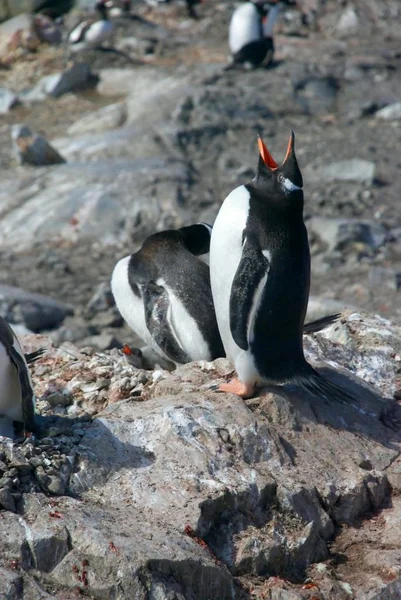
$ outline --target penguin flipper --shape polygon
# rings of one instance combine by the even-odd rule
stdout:
[[[32,388],[27,365],[24,358],[13,345],[7,349],[10,358],[17,370],[19,380],[21,389],[21,395],[22,409],[24,428],[29,431],[36,431],[34,404],[34,392]]]
[[[257,243],[247,237],[244,242],[241,260],[238,266],[232,285],[230,299],[230,327],[231,333],[236,344],[243,350],[247,350],[249,345],[248,334],[252,326],[261,298],[264,286],[266,282],[270,265],[269,261]]]
[[[336,314],[331,314],[304,324],[303,330],[303,334],[310,334],[318,332],[332,324],[340,319],[341,313],[334,313]]]
[[[181,346],[175,335],[168,317],[170,307],[170,303],[167,290],[162,286],[151,282],[141,287],[144,301],[145,317],[146,325],[152,337],[157,345],[172,362],[184,364],[191,361]]]

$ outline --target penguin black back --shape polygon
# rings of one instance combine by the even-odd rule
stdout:
[[[131,256],[124,259],[117,264],[113,274],[112,287],[118,308],[125,319],[134,331],[157,352],[172,361],[179,364],[195,360],[211,360],[225,355],[217,325],[210,286],[209,267],[198,257],[209,252],[211,226],[204,224],[197,224],[176,230],[169,230],[153,234],[144,243],[140,250]]]

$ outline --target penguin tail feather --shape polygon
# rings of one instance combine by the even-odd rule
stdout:
[[[332,324],[340,319],[341,313],[334,313],[336,314],[331,314],[315,320],[304,324],[303,331],[304,334],[309,334],[318,332]]]
[[[349,405],[351,404],[355,406],[356,398],[350,394],[341,387],[325,378],[311,367],[310,366],[310,371],[304,375],[297,376],[291,381],[305,392],[312,395],[316,398]]]
[[[30,353],[26,353],[25,355],[25,359],[28,365],[33,363],[41,357],[44,353],[46,349],[42,347],[35,351]]]

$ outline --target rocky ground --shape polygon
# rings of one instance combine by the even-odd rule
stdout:
[[[277,27],[275,68],[259,71],[223,71],[227,58],[227,26],[235,3],[206,1],[199,8],[200,19],[192,22],[178,3],[152,9],[138,1],[134,7],[144,21],[117,19],[114,44],[129,57],[91,51],[74,58],[78,66],[68,63],[68,83],[81,81],[80,90],[60,94],[60,80],[47,77],[62,70],[66,49],[42,44],[31,53],[19,49],[3,58],[0,85],[14,93],[20,102],[0,114],[0,311],[18,331],[50,334],[24,337],[26,349],[47,345],[47,353],[33,368],[42,430],[36,437],[0,443],[0,558],[0,594],[8,600],[95,598],[166,600],[268,598],[279,600],[385,600],[400,597],[400,430],[399,397],[401,365],[401,231],[400,180],[401,102],[400,4],[396,1],[320,2],[314,19],[311,0],[303,2],[304,25],[299,12],[286,11]],[[339,324],[305,342],[309,358],[321,367],[323,358],[331,378],[354,390],[356,406],[318,405],[288,389],[283,395],[266,391],[247,403],[209,391],[210,383],[230,375],[231,368],[224,359],[211,364],[189,364],[170,374],[162,370],[144,371],[128,366],[118,348],[125,342],[140,344],[115,310],[108,284],[115,261],[136,249],[152,231],[202,220],[213,222],[221,202],[232,188],[251,179],[257,161],[256,134],[261,133],[277,161],[284,156],[290,128],[295,131],[297,154],[305,181],[306,219],[313,257],[311,317],[351,307]],[[34,133],[45,136],[65,162],[42,167],[19,163],[26,150],[16,124],[27,124]],[[80,16],[77,10],[66,17],[68,27]],[[361,314],[362,309],[392,320]]]
[[[401,515],[401,408],[396,399],[401,367],[401,328],[384,319],[348,312],[324,332],[305,338],[307,358],[356,397],[353,403],[336,405],[301,396],[293,388],[262,390],[258,396],[245,402],[231,395],[214,393],[210,387],[233,374],[227,359],[185,365],[174,372],[134,369],[117,349],[100,353],[65,342],[57,350],[45,336],[24,336],[25,350],[46,347],[46,354],[31,368],[37,393],[40,431],[36,436],[0,442],[0,575],[0,592],[6,600],[71,599],[78,597],[143,600],[273,599],[278,600],[384,600],[400,597],[401,549],[399,534]]]
[[[136,11],[145,21],[116,19],[115,45],[137,65],[118,55],[88,51],[73,60],[87,63],[100,80],[96,87],[51,98],[43,93],[43,78],[61,69],[66,49],[42,44],[35,53],[19,54],[0,75],[2,85],[20,95],[21,103],[2,116],[0,162],[2,166],[0,276],[4,283],[49,296],[70,306],[75,312],[53,336],[57,344],[66,339],[84,346],[91,337],[99,349],[135,340],[113,311],[87,310],[87,303],[109,279],[116,260],[137,248],[145,237],[157,229],[185,224],[201,219],[212,222],[224,197],[235,186],[251,179],[257,158],[256,134],[261,132],[277,161],[284,155],[290,128],[296,132],[297,154],[305,179],[306,215],[313,256],[313,295],[319,298],[322,313],[331,305],[360,307],[400,321],[401,230],[399,142],[401,134],[399,110],[401,60],[397,22],[399,2],[328,3],[319,7],[315,21],[302,26],[300,11],[285,11],[278,26],[276,63],[273,69],[250,71],[222,71],[227,59],[226,29],[234,3],[206,2],[199,7],[200,20],[188,20],[183,6],[174,4],[152,9],[139,2]],[[20,166],[10,137],[13,124],[24,123],[50,141],[66,163],[49,167]],[[302,4],[310,20],[313,1]],[[73,12],[66,18],[69,27],[80,15]]]

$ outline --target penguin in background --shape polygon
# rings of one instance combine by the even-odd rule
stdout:
[[[21,423],[26,431],[34,432],[36,428],[35,421],[35,397],[29,372],[28,363],[32,363],[43,353],[43,349],[24,356],[20,344],[12,329],[4,319],[0,316],[0,436],[14,438],[13,422]]]
[[[229,46],[233,59],[231,64],[225,68],[228,69],[244,63],[250,63],[253,67],[268,66],[272,61],[274,53],[273,31],[280,9],[280,5],[277,1],[272,3],[254,0],[246,2],[235,9],[230,22],[229,29]]]
[[[239,378],[220,386],[220,391],[231,392],[245,398],[253,396],[259,384],[281,385],[291,383],[316,396],[338,401],[348,401],[352,399],[345,391],[316,372],[303,356],[303,330],[309,295],[310,281],[310,252],[306,228],[303,219],[303,181],[294,150],[294,135],[292,131],[282,166],[277,164],[260,137],[258,143],[260,156],[256,176],[249,184],[240,186],[230,193],[221,206],[213,228],[210,247],[210,268],[212,292],[218,325],[227,357],[234,363]]]
[[[209,252],[211,226],[201,223],[174,230],[167,230],[151,235],[137,252],[120,260],[115,267],[112,275],[111,286],[117,307],[126,322],[147,345],[159,356],[176,365],[196,360],[212,360],[225,355],[217,325],[211,291],[208,265],[198,257]]]
[[[98,14],[98,18],[90,18],[81,22],[69,32],[67,39],[70,51],[80,51],[84,49],[101,47],[101,45],[105,40],[109,39],[114,29],[114,25],[110,20],[108,14],[108,8],[106,0],[98,0],[95,4],[95,10]]]

